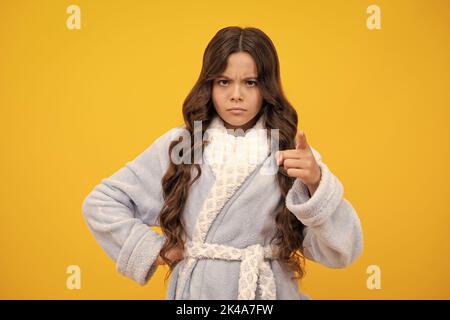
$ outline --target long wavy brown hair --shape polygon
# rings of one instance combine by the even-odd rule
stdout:
[[[281,86],[279,60],[275,47],[269,37],[259,29],[251,27],[245,28],[231,26],[219,30],[211,40],[205,49],[201,72],[197,81],[185,100],[182,108],[185,126],[192,138],[191,143],[190,155],[182,155],[191,157],[190,163],[175,164],[171,161],[162,181],[164,203],[159,216],[160,226],[166,240],[160,252],[160,256],[169,267],[165,280],[166,281],[179,261],[170,261],[166,256],[169,250],[179,247],[184,249],[185,233],[182,216],[191,185],[201,176],[201,166],[191,156],[202,153],[194,152],[205,146],[208,142],[203,140],[195,146],[194,142],[194,121],[202,121],[202,136],[217,113],[211,99],[212,83],[226,68],[228,56],[237,52],[246,52],[252,56],[257,66],[257,84],[263,97],[263,101],[259,116],[264,112],[266,129],[279,129],[279,150],[294,149],[298,118],[295,110],[288,101],[284,94]],[[294,274],[293,279],[301,279],[304,275],[304,259],[302,251],[303,233],[304,225],[285,207],[285,198],[295,179],[279,172],[276,177],[281,191],[281,196],[276,209],[276,232],[271,242],[279,247],[278,259],[283,262]],[[180,137],[170,143],[169,156],[174,146],[181,141]],[[194,173],[194,166],[196,170],[196,176],[192,177]]]

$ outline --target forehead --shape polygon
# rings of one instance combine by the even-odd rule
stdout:
[[[222,75],[230,77],[238,76],[247,77],[257,77],[257,67],[255,62],[252,56],[245,52],[237,52],[239,53],[234,53],[229,56],[227,60],[227,66]]]

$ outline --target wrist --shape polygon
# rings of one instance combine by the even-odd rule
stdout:
[[[311,198],[317,189],[319,185],[319,183],[312,185],[307,185],[308,190],[310,195]]]
[[[319,178],[318,178],[316,183],[308,184],[306,184],[307,187],[310,194],[310,196],[311,198],[319,186],[322,177],[322,173],[320,168],[319,170]]]

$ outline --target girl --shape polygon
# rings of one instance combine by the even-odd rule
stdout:
[[[282,92],[279,63],[275,47],[267,35],[257,28],[228,27],[218,31],[205,49],[200,77],[183,103],[184,126],[173,128],[161,136],[142,153],[108,178],[102,180],[85,199],[82,208],[86,222],[98,243],[116,263],[118,272],[144,286],[160,264],[168,264],[171,276],[166,299],[304,299],[310,298],[299,290],[298,281],[304,274],[304,258],[310,259],[332,268],[342,268],[351,264],[362,252],[362,233],[359,219],[353,207],[343,196],[343,186],[323,162],[319,153],[309,145],[303,131],[296,135],[298,121],[297,114]],[[280,152],[270,152],[270,147],[261,130],[279,147]],[[267,168],[276,164],[277,171],[272,175]],[[153,231],[149,226],[160,226],[162,234]],[[203,138],[198,143],[195,138],[199,133]]]

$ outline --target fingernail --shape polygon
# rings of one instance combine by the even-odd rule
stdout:
[[[279,166],[281,163],[281,156],[279,152],[277,152],[277,156],[276,161],[277,159],[277,165]]]

